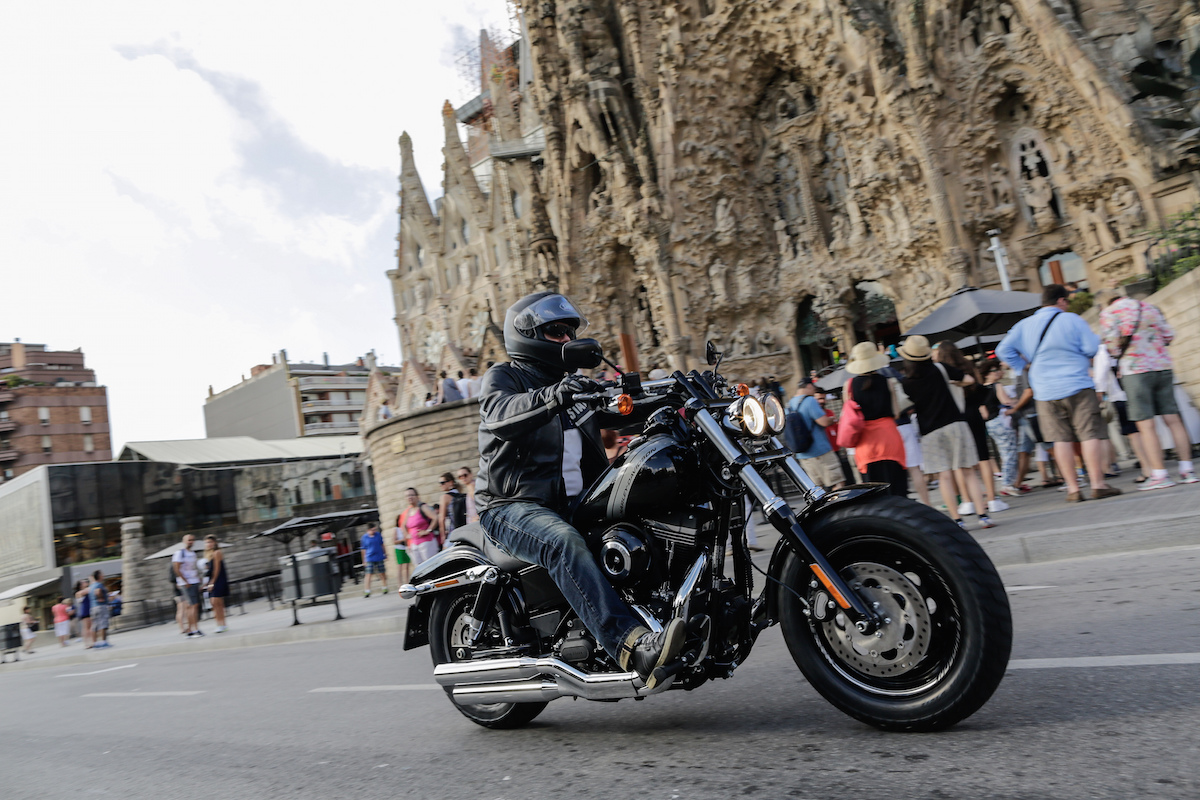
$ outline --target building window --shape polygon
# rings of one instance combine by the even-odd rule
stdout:
[[[50,409],[47,407],[38,407],[38,414],[39,420],[42,425],[50,425]]]
[[[517,191],[513,190],[511,194],[513,212],[515,219],[521,219],[523,211],[521,195]]]
[[[8,421],[9,417],[9,412],[6,410],[2,410],[0,413],[0,421]]]
[[[322,483],[317,479],[312,480],[313,502],[320,502],[322,499]]]
[[[83,437],[83,448],[85,452],[90,453],[95,452],[94,439],[91,434],[85,434]]]
[[[14,471],[11,469],[5,469],[3,474],[4,480],[11,480],[14,476]]]
[[[422,246],[418,245],[416,249],[416,260],[418,268],[423,268],[425,265],[425,250]]]
[[[43,453],[50,453],[52,450],[52,438],[49,436],[41,436],[41,447]]]
[[[93,422],[92,418],[91,407],[79,407],[80,420],[82,424],[89,425]]]
[[[467,220],[463,219],[460,224],[460,228],[461,238],[464,245],[470,243],[469,225]]]

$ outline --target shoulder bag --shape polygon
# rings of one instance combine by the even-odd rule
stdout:
[[[845,384],[844,390],[845,400],[838,423],[836,438],[837,445],[842,448],[853,448],[857,446],[865,426],[865,419],[860,405],[853,399],[851,387],[853,378]]]

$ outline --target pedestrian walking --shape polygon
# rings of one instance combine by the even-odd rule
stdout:
[[[172,555],[172,567],[180,594],[180,602],[186,635],[190,638],[197,638],[205,635],[199,630],[200,580],[196,554],[193,550],[195,543],[195,535],[188,533],[182,538],[181,545]]]
[[[360,548],[362,552],[365,576],[364,589],[364,597],[371,597],[371,586],[374,576],[379,575],[382,583],[382,594],[386,595],[388,590],[385,563],[386,557],[382,537],[377,524],[371,523],[360,541]]]
[[[1159,309],[1153,305],[1131,297],[1118,297],[1114,291],[1100,293],[1106,304],[1100,317],[1105,347],[1116,362],[1120,383],[1127,396],[1127,415],[1139,430],[1143,452],[1149,462],[1150,479],[1138,488],[1145,491],[1174,486],[1165,465],[1162,443],[1159,439],[1154,418],[1160,414],[1170,432],[1178,463],[1179,483],[1198,483],[1191,458],[1191,442],[1182,421],[1174,394],[1174,378],[1172,358],[1166,349],[1174,339],[1174,332]]]
[[[1001,471],[1001,486],[1000,493],[1015,496],[1021,494],[1015,487],[1018,458],[1018,448],[1017,434],[1011,413],[1014,401],[1001,382],[1003,374],[1003,365],[999,360],[993,359],[985,362],[980,371],[983,375],[984,394],[981,415],[985,421],[986,429],[998,452]]]
[[[455,381],[455,385],[463,399],[470,398],[469,387],[469,380],[465,375],[463,371],[459,370]]]
[[[938,474],[938,486],[947,510],[959,525],[965,527],[956,494],[956,484],[964,487],[964,500],[968,500],[983,529],[994,527],[984,504],[981,484],[976,473],[979,457],[973,435],[951,391],[951,386],[973,382],[971,377],[952,365],[933,363],[932,350],[925,336],[913,335],[905,339],[897,351],[904,360],[902,387],[913,403],[917,413],[925,471]]]
[[[107,590],[104,584],[102,571],[98,569],[93,572],[91,585],[89,589],[91,607],[92,629],[94,640],[92,649],[102,649],[111,647],[108,637],[111,610]]]
[[[995,489],[995,463],[991,458],[987,431],[982,411],[989,390],[984,388],[982,378],[975,364],[965,356],[953,341],[943,339],[934,350],[934,362],[953,365],[973,380],[961,388],[961,409],[973,436],[980,459],[977,468],[980,475],[989,514],[1009,509],[1007,503],[997,499]],[[972,513],[968,503],[964,502],[960,513]],[[960,496],[966,501],[966,489],[960,486]]]
[[[440,509],[438,517],[439,543],[443,546],[452,531],[465,525],[467,520],[467,497],[460,489],[452,473],[446,472],[441,475],[439,483],[443,493],[439,502]]]
[[[453,378],[448,377],[446,371],[442,371],[438,374],[440,380],[438,394],[438,404],[457,401],[463,398]]]
[[[18,627],[20,636],[22,642],[22,653],[31,654],[35,653],[33,646],[36,636],[37,623],[34,617],[30,606],[24,606]]]
[[[819,485],[828,489],[840,488],[845,482],[841,472],[841,465],[833,451],[833,445],[824,431],[834,423],[834,418],[827,415],[816,398],[817,390],[812,378],[802,378],[798,383],[794,396],[788,400],[787,410],[788,414],[799,414],[799,424],[805,425],[811,436],[811,444],[806,450],[796,453],[806,473]]]
[[[844,396],[858,404],[862,411],[864,425],[854,450],[856,466],[869,482],[889,483],[891,494],[902,497],[908,497],[907,467],[904,444],[896,424],[901,403],[896,392],[902,391],[897,380],[882,375],[878,371],[889,366],[890,360],[870,342],[860,342],[852,348],[849,361],[844,369],[854,377],[845,384]]]
[[[466,520],[468,524],[477,523],[479,519],[477,509],[475,503],[475,480],[470,467],[466,466],[461,466],[456,473],[456,477],[466,498]]]
[[[90,583],[86,577],[75,584],[75,597],[77,612],[77,616],[80,620],[80,632],[85,649],[90,649],[92,645],[91,611],[89,590]]]
[[[60,597],[60,601],[51,608],[54,626],[54,633],[62,647],[67,647],[70,634],[70,623],[72,610],[69,597]]]
[[[422,503],[416,489],[411,487],[406,490],[408,506],[400,516],[398,526],[403,532],[406,539],[408,555],[414,565],[419,565],[439,551],[436,530],[436,515],[426,504]]]
[[[468,370],[467,386],[468,390],[467,397],[470,398],[479,396],[482,384],[482,378],[479,376],[476,368],[473,367]]]
[[[229,594],[229,587],[227,571],[224,554],[215,535],[207,535],[205,541],[205,548],[204,557],[208,563],[208,579],[204,588],[210,599],[212,607],[216,633],[221,633],[227,630],[225,601]]]
[[[1083,500],[1075,469],[1075,444],[1080,442],[1093,500],[1120,495],[1122,491],[1105,483],[1103,462],[1107,449],[1103,442],[1108,434],[1100,413],[1099,402],[1088,368],[1101,342],[1081,317],[1067,310],[1067,290],[1059,284],[1049,284],[1043,291],[1041,308],[1033,315],[1017,323],[997,347],[997,356],[1017,371],[1029,366],[1029,377],[1043,437],[1054,443],[1054,455],[1060,474],[1067,484],[1067,502],[1077,502]]]

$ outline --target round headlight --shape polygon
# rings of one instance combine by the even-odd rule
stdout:
[[[773,394],[767,394],[763,401],[766,417],[766,423],[768,428],[772,434],[778,434],[784,431],[786,413],[783,405],[779,399]]]
[[[767,428],[767,414],[761,402],[756,398],[749,396],[743,398],[740,406],[740,410],[743,426],[747,433],[755,437],[763,436]]]

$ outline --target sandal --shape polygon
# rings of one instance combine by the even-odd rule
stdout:
[[[1044,488],[1050,488],[1062,486],[1064,485],[1064,481],[1060,479],[1056,479],[1045,482],[1043,485]]]
[[[1149,476],[1142,475],[1134,479],[1134,483],[1139,484],[1144,483],[1149,480]]]

